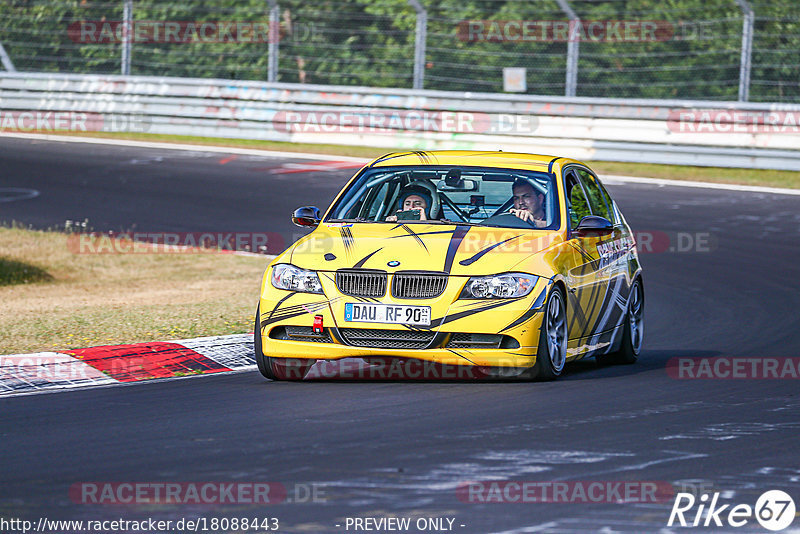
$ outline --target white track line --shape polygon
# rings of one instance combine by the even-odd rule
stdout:
[[[176,150],[261,156],[265,157],[319,160],[348,161],[366,164],[371,159],[335,155],[277,151],[216,146],[149,142],[115,139],[63,136],[44,134],[7,133],[3,132],[0,136],[47,141],[99,144],[143,148]],[[637,184],[726,190],[733,191],[788,195],[796,196],[800,195],[800,189],[794,189],[689,181],[663,179],[614,175],[604,175],[600,177],[607,183],[633,183]]]

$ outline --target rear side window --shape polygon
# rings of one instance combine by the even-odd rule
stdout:
[[[584,186],[584,189],[588,197],[588,201],[594,215],[598,215],[607,219],[612,222],[615,222],[611,201],[607,194],[594,176],[586,170],[580,169],[576,169]]]

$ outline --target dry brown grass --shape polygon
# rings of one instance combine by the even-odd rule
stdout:
[[[22,264],[49,275],[32,282],[0,286],[0,354],[87,347],[97,345],[173,339],[250,332],[258,296],[260,278],[270,258],[210,253],[76,254],[67,247],[67,234],[14,228],[0,228],[0,258],[15,265]]]

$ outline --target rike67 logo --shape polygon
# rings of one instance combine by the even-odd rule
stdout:
[[[771,531],[780,531],[790,526],[794,519],[796,511],[795,504],[791,496],[780,490],[771,490],[762,494],[757,500],[754,507],[747,504],[719,504],[720,492],[715,492],[709,499],[709,494],[704,493],[697,499],[692,493],[677,493],[667,525],[668,526],[697,527],[742,527],[755,520],[764,528]]]

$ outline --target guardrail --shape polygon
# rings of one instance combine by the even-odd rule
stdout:
[[[769,169],[800,170],[800,105],[672,100],[635,100],[537,96],[289,84],[226,80],[5,72],[0,74],[0,130],[35,131],[43,128],[56,129],[47,119],[47,112],[69,112],[71,118],[57,124],[73,130],[139,131],[151,133],[419,149],[487,149],[565,155],[579,159]]]

